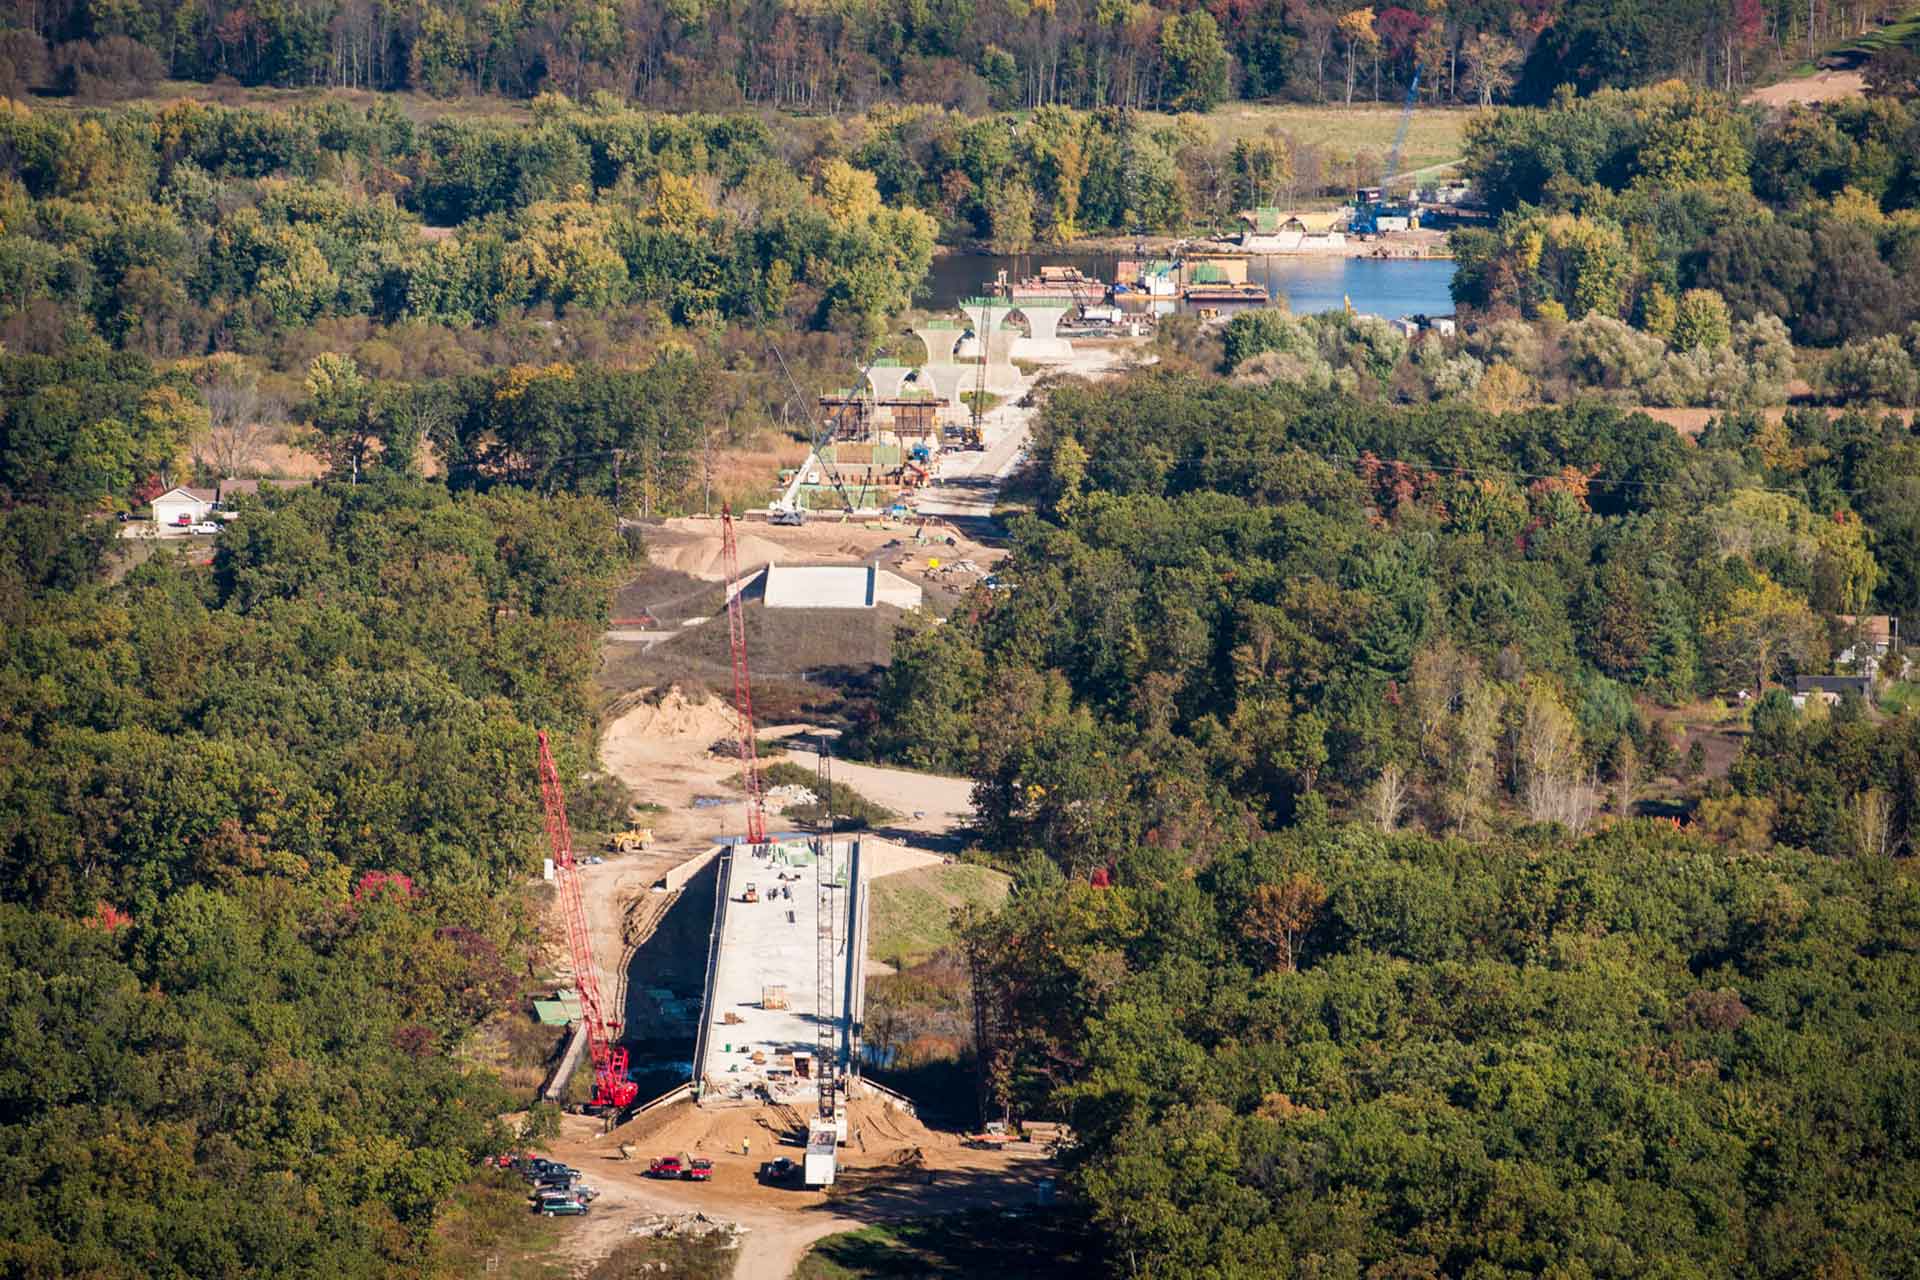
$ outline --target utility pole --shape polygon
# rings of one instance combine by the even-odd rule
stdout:
[[[653,487],[653,449],[649,447],[643,450],[644,473],[643,480],[643,518],[651,519],[651,502]]]
[[[712,466],[711,443],[711,426],[703,418],[702,425],[703,486],[703,513],[711,517],[711,484]]]

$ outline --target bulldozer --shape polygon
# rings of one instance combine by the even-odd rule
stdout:
[[[647,850],[653,846],[654,836],[652,829],[636,827],[612,834],[607,841],[607,850],[618,853],[627,853]]]

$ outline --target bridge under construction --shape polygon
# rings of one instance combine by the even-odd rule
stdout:
[[[867,882],[858,840],[772,839],[759,845],[731,845],[721,855],[702,1021],[696,1041],[693,1078],[696,1097],[704,1107],[765,1102],[788,1105],[817,1116],[844,1140],[844,1109],[838,1104],[858,1081],[868,910]]]

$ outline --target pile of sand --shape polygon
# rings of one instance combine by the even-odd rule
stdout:
[[[693,738],[704,744],[736,732],[735,712],[726,703],[712,698],[692,699],[677,686],[672,686],[656,701],[642,701],[623,714],[609,726],[606,737],[611,740]]]
[[[648,541],[648,562],[659,568],[675,571],[706,581],[723,581],[726,577],[723,538],[717,533],[702,532],[693,536],[658,536]],[[763,537],[747,534],[736,538],[737,559],[742,573],[749,573],[767,564],[780,562],[789,556],[782,545]]]
[[[622,1143],[633,1144],[643,1155],[739,1153],[742,1139],[750,1141],[752,1157],[769,1157],[804,1142],[805,1107],[755,1105],[704,1110],[690,1101],[680,1101],[640,1116],[595,1141],[593,1145],[615,1152]],[[863,1132],[865,1155],[891,1161],[902,1159],[902,1151],[916,1164],[924,1160],[926,1152],[960,1147],[957,1135],[927,1129],[919,1120],[885,1100],[871,1097],[852,1100],[848,1112],[850,1124]]]

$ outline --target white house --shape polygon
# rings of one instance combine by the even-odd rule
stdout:
[[[151,505],[154,522],[161,527],[172,527],[181,523],[180,516],[188,516],[187,524],[207,520],[217,499],[214,490],[183,487],[175,487],[153,499]]]

